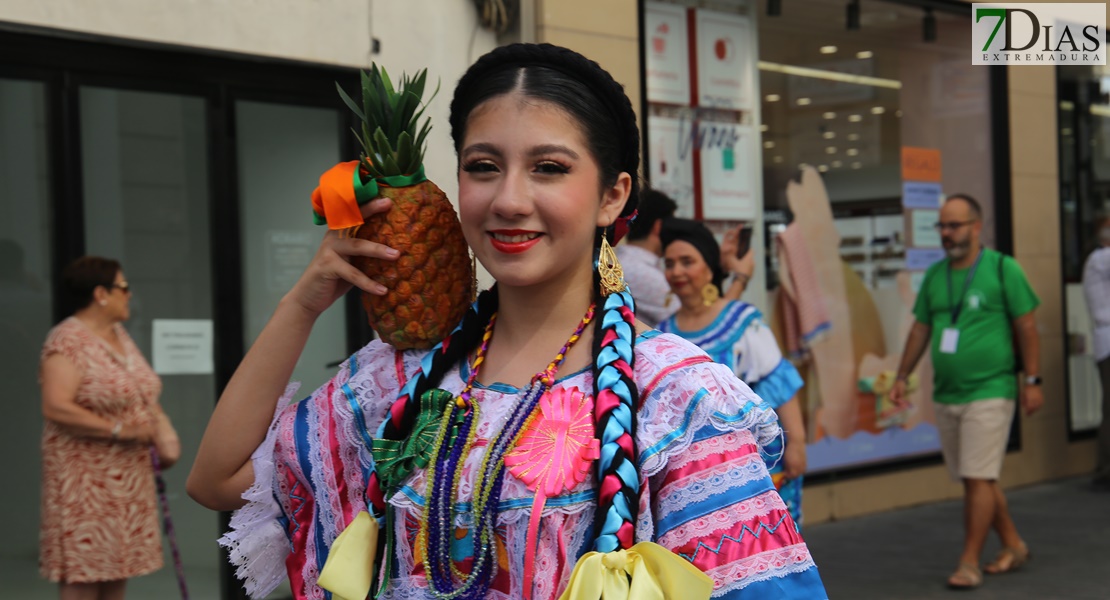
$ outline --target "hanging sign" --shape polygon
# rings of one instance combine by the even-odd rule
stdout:
[[[646,44],[646,80],[648,101],[656,103],[687,105],[690,101],[688,28],[686,8],[672,4],[649,2],[645,4],[645,34],[648,38]]]
[[[751,25],[747,18],[739,15],[698,9],[696,13],[697,78],[698,106],[739,110],[749,110],[752,106],[751,86],[747,82],[753,81],[751,69],[754,62],[751,52]]]
[[[753,188],[751,149],[757,134],[752,127],[731,123],[708,121],[699,121],[700,155],[702,202],[702,215],[705,220],[737,220],[750,221],[756,219],[759,213]]]

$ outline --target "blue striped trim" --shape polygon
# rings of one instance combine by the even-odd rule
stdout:
[[[768,374],[762,378],[750,384],[753,391],[770,406],[775,409],[790,401],[799,390],[803,387],[804,383],[796,368],[789,361],[782,359],[776,367]]]
[[[306,481],[312,482],[312,465],[309,459],[308,424],[308,401],[303,401],[298,404],[294,430],[296,450],[301,469],[305,476]],[[319,502],[314,497],[313,508],[313,518],[315,525],[315,542],[317,562],[317,572],[322,569],[328,555],[328,546],[324,543],[322,527],[319,516]],[[330,600],[331,596],[330,592],[325,591],[325,598]]]
[[[359,404],[355,395],[349,384],[349,378],[348,383],[345,383],[340,387],[345,395],[354,417],[356,432],[360,435],[368,453],[372,448],[372,441],[370,433],[366,424],[364,412]],[[357,372],[356,358],[352,356],[350,361],[351,365],[351,377]]]
[[[690,425],[694,414],[702,399],[708,395],[708,391],[702,387],[694,396],[691,400],[685,412],[683,422],[680,427],[666,436],[654,445],[640,454],[638,463],[642,466],[647,459],[661,452],[669,445],[683,436]]]
[[[597,494],[596,490],[591,489],[576,493],[547,499],[544,507],[563,507],[588,502],[593,502],[596,498]],[[525,498],[517,498],[499,501],[498,510],[503,511],[517,509],[528,508],[532,506],[534,498],[529,497]],[[407,498],[419,507],[425,507],[425,497],[406,484],[400,490]],[[472,502],[460,502],[453,505],[456,513],[470,514],[472,510]]]
[[[802,336],[803,341],[807,343],[812,341],[821,334],[831,329],[831,323],[826,321],[817,326],[810,332]]]
[[[748,482],[738,487],[730,488],[727,493],[716,494],[702,501],[691,504],[660,519],[656,526],[656,539],[660,538],[675,528],[685,523],[710,514],[758,495],[775,489],[770,477],[766,476],[761,479]]]
[[[353,414],[357,434],[359,433],[367,451],[368,455],[372,457],[372,439],[365,420],[365,414],[357,400],[353,391],[349,386],[349,382],[358,371],[358,366],[356,356],[352,356],[349,362],[350,368],[350,372],[348,380],[341,388],[346,397]],[[370,473],[373,471],[372,458],[371,463],[366,465],[361,466],[361,470],[363,478],[364,486],[368,485]]]
[[[753,306],[747,303],[739,301],[733,301],[707,326],[697,331],[685,331],[678,328],[676,318],[672,316],[660,324],[660,329],[680,336],[703,348],[720,338],[725,337],[730,340],[739,339],[744,330],[753,318],[762,318],[760,312]],[[733,334],[739,326],[741,332]]]

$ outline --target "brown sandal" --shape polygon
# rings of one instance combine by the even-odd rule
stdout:
[[[1001,549],[995,559],[984,568],[984,572],[991,574],[1001,574],[1010,572],[1018,569],[1025,565],[1031,558],[1031,554],[1027,546],[1023,543],[1020,547],[1005,547]]]
[[[948,578],[947,584],[950,589],[966,590],[974,589],[983,583],[983,575],[978,565],[967,563],[960,563],[956,571]]]

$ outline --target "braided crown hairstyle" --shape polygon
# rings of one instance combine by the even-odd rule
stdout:
[[[600,172],[599,190],[613,186],[622,172],[632,176],[631,194],[620,215],[625,218],[635,211],[639,193],[639,134],[633,108],[621,85],[596,63],[571,50],[547,44],[513,44],[492,50],[471,66],[458,83],[451,106],[450,126],[457,153],[461,150],[471,112],[489,99],[512,93],[552,103],[566,112],[577,122]],[[602,446],[597,475],[600,488],[595,530],[595,549],[606,552],[632,546],[638,506],[639,481],[634,440],[638,391],[632,377],[635,334],[633,297],[627,291],[601,298],[599,278],[595,272],[593,294],[601,309],[595,321],[592,347],[596,430]],[[483,292],[453,333],[426,356],[419,373],[410,380],[391,409],[381,434],[390,439],[404,439],[415,423],[420,395],[436,386],[447,371],[480,343],[484,328],[497,309],[496,288]],[[384,499],[371,480],[372,499],[376,509],[384,509]],[[595,234],[595,252],[605,234],[612,235],[612,226]]]

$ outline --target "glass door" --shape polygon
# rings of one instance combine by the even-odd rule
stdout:
[[[340,117],[337,110],[239,100],[235,111],[242,257],[245,348],[254,342],[281,299],[297,280],[317,250],[326,228],[313,224],[310,199],[321,174],[340,161]],[[336,371],[335,364],[347,357],[345,307],[340,300],[318,319],[293,374],[293,380],[303,384],[298,393],[302,398],[328,380]]]
[[[212,331],[213,308],[210,231],[215,215],[210,215],[208,148],[205,100],[199,97],[83,86],[80,90],[80,129],[86,241],[86,253],[120,260],[132,290],[131,317],[126,326],[131,336],[162,378],[163,390],[160,401],[182,440],[183,454],[179,463],[165,473],[169,502],[191,595],[198,598],[219,598],[218,515],[192,501],[185,493],[185,480],[216,399],[211,344],[198,346],[191,356],[175,355],[168,344],[155,343],[154,336],[166,331]],[[171,554],[165,551],[166,567],[153,574],[128,583],[128,596],[139,598],[172,598],[178,594]]]
[[[0,79],[0,266],[0,363],[8,399],[5,405],[4,434],[0,436],[0,456],[8,457],[7,488],[18,492],[0,495],[0,513],[9,516],[5,521],[5,543],[0,546],[0,575],[5,597],[26,598],[44,591],[56,596],[55,588],[38,577],[39,512],[41,456],[39,452],[43,423],[38,373],[39,357],[47,333],[52,326],[51,263],[50,165],[48,159],[44,84],[33,81]]]

